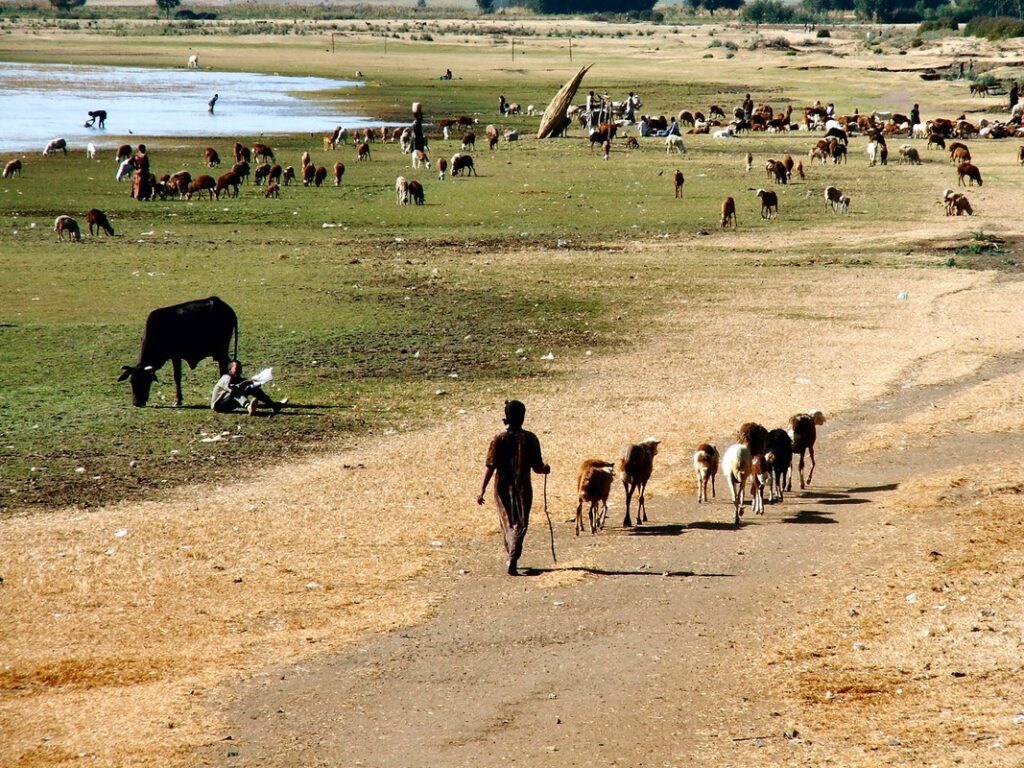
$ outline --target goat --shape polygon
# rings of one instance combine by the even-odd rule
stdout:
[[[681,136],[671,135],[666,137],[665,142],[666,150],[666,154],[671,154],[673,151],[680,154],[685,154],[687,151],[683,140]]]
[[[965,214],[969,216],[973,216],[973,209],[965,195],[948,190],[947,189],[944,198],[945,208],[947,216],[955,215],[960,216]]]
[[[938,133],[933,133],[928,134],[928,139],[927,148],[930,149],[937,148],[946,149],[946,144],[944,138]]]
[[[270,197],[279,198],[280,194],[280,185],[277,183],[269,183],[266,188],[264,194],[265,199],[269,199]]]
[[[194,54],[189,56],[187,64],[188,69],[199,69],[199,54]]]
[[[63,151],[64,155],[68,154],[67,144],[65,139],[61,138],[57,138],[48,142],[42,153],[43,156],[48,156],[54,154],[58,151]]]
[[[709,443],[702,443],[698,447],[693,457],[693,464],[696,475],[698,487],[698,503],[707,502],[707,486],[710,479],[712,490],[712,497],[715,497],[715,476],[719,470],[720,457],[716,447]]]
[[[457,153],[452,156],[450,163],[451,174],[453,177],[461,175],[463,170],[467,170],[467,175],[477,175],[474,166],[472,156]]]
[[[129,158],[120,163],[115,179],[119,182],[131,177],[136,168],[135,162],[133,158]]]
[[[721,228],[727,228],[730,220],[735,230],[737,222],[736,208],[734,198],[730,196],[725,198],[722,204],[721,215]]]
[[[191,200],[193,194],[199,192],[201,197],[204,190],[210,192],[210,199],[213,201],[216,183],[212,176],[206,175],[199,175],[189,186],[187,194],[187,198]]]
[[[335,148],[334,144],[334,140],[332,135],[323,135],[323,145],[324,151],[331,150]]]
[[[617,466],[619,476],[623,483],[626,495],[626,510],[623,523],[623,527],[631,527],[630,506],[633,493],[639,490],[636,520],[638,525],[647,520],[645,498],[645,491],[653,470],[653,460],[657,453],[660,440],[650,437],[638,444],[630,445],[625,448]]]
[[[441,158],[437,160],[438,179],[443,182],[445,178],[448,167],[448,162],[445,158]]]
[[[780,161],[769,160],[766,164],[766,170],[770,179],[773,178],[776,183],[784,185],[788,183],[788,172],[786,166]]]
[[[4,167],[3,174],[2,173],[4,179],[12,178],[15,175],[21,176],[22,166],[21,160],[16,158],[8,162]]]
[[[81,234],[77,221],[66,215],[61,215],[55,218],[54,226],[54,230],[58,235],[59,241],[63,241],[65,232],[68,234],[69,242],[81,242]]]
[[[339,144],[347,144],[349,134],[348,129],[338,125],[334,130],[332,136],[332,147],[336,149]]]
[[[958,185],[971,186],[976,182],[979,187],[983,185],[980,169],[969,162],[961,163],[957,168],[958,176]],[[964,185],[964,178],[968,178],[969,184]]]
[[[763,219],[770,220],[774,210],[774,215],[778,216],[778,198],[776,192],[772,190],[757,189],[756,196],[761,200],[761,215]]]
[[[301,156],[300,161],[300,165],[304,168],[311,164],[311,156],[308,151],[304,151]]]
[[[511,129],[506,131],[503,135],[504,139],[508,143],[518,142],[519,138],[519,134],[517,130]]]
[[[97,233],[102,230],[109,236],[113,236],[115,233],[113,228],[104,212],[97,209],[90,209],[86,215],[86,220],[88,224],[90,235],[93,236]]]
[[[357,152],[357,161],[361,161],[365,160],[367,161],[371,160],[371,151],[368,143],[364,141],[358,145]]]
[[[1024,145],[1021,145],[1018,150],[1018,164],[1024,166]]]
[[[535,105],[531,104],[526,107],[526,115],[531,117],[536,116],[539,114],[538,110]]]
[[[578,536],[583,528],[582,508],[585,502],[589,504],[588,516],[591,533],[595,534],[599,527],[603,527],[607,512],[607,503],[612,483],[614,463],[593,459],[588,459],[583,462],[580,468],[578,478],[578,504],[576,512],[576,535]]]
[[[791,417],[789,435],[791,437],[794,454],[799,454],[799,460],[800,488],[803,489],[811,483],[815,466],[815,459],[814,446],[816,442],[816,427],[825,423],[825,418],[819,410],[813,410],[807,413],[797,414]],[[805,463],[805,452],[809,453],[811,466],[805,482],[804,472]],[[786,486],[786,490],[792,491],[792,471],[791,469]]]
[[[842,195],[839,200],[837,204],[837,211],[845,214],[849,212],[849,207],[851,202],[851,198],[846,195]]]
[[[408,185],[409,191],[409,195],[415,205],[425,205],[425,198],[423,186],[416,180],[410,180]]]
[[[124,144],[119,146],[114,160],[119,164],[133,155],[132,147],[128,144]]]
[[[683,194],[683,188],[685,181],[683,174],[678,168],[674,173],[673,178],[675,194],[675,198],[682,198]]]
[[[765,445],[766,451],[764,456],[770,480],[769,489],[769,502],[783,501],[783,488],[792,463],[793,443],[788,433],[782,429],[772,429],[766,436]]]
[[[409,186],[407,180],[402,176],[396,177],[395,187],[397,203],[400,206],[409,205]]]
[[[744,494],[747,480],[751,474],[752,464],[752,456],[749,449],[745,445],[733,444],[726,452],[723,458],[722,465],[723,473],[729,484],[731,498],[734,505],[734,525],[738,526],[743,512]]]
[[[797,161],[794,169],[794,173],[802,180],[806,179],[803,166],[802,161]]]
[[[211,147],[207,147],[204,152],[204,160],[207,167],[218,167],[221,161],[219,155],[215,149]]]
[[[345,170],[345,165],[341,162],[336,162],[333,168],[333,174],[335,186],[341,186]]]

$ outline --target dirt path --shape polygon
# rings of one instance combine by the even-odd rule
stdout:
[[[733,529],[725,495],[704,508],[675,493],[651,503],[651,525],[631,532],[618,529],[593,538],[559,536],[561,565],[551,566],[543,517],[535,522],[528,540],[528,578],[503,577],[497,539],[461,551],[437,585],[447,597],[435,618],[413,629],[379,636],[344,653],[269,670],[227,693],[230,738],[206,751],[208,765],[236,752],[238,765],[490,766],[695,765],[860,764],[820,732],[810,740],[797,712],[787,710],[774,691],[759,686],[754,661],[766,645],[778,644],[846,590],[907,549],[916,530],[887,527],[880,502],[903,481],[921,474],[979,461],[993,455],[1021,455],[1024,439],[1019,433],[992,434],[951,451],[952,441],[938,441],[925,450],[855,459],[846,453],[846,443],[879,422],[903,419],[982,382],[1024,370],[1024,356],[1003,357],[953,382],[894,389],[884,397],[846,413],[822,430],[817,485]],[[847,439],[829,440],[836,426]],[[914,764],[897,756],[885,764]],[[794,729],[803,739],[785,739]]]

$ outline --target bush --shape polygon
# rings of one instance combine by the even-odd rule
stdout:
[[[652,14],[648,18],[653,16],[652,12],[656,0],[528,0],[523,4],[541,14],[601,14],[606,13],[615,14],[619,13]]]
[[[214,20],[217,18],[217,14],[212,12],[196,12],[189,9],[180,9],[174,15],[175,19],[188,21],[209,20]]]
[[[958,31],[959,26],[953,18],[949,17],[944,17],[926,21],[921,23],[917,31],[919,35],[930,32]]]
[[[915,48],[922,47],[924,43],[923,39],[919,37],[914,37],[910,42],[910,47]]]
[[[816,38],[830,38],[831,36],[829,29],[819,29],[816,34]]]
[[[970,36],[981,37],[994,41],[1014,37],[1024,37],[1024,22],[1010,17],[977,17],[970,20],[965,27],[965,34]]]
[[[740,14],[740,18],[745,21],[760,24],[773,24],[790,23],[794,18],[794,11],[779,0],[754,0],[743,8]]]

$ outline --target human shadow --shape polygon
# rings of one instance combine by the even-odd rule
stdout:
[[[520,574],[526,576],[540,576],[548,573],[571,572],[580,572],[600,576],[641,576],[665,578],[688,578],[692,577],[711,578],[732,578],[735,574],[721,573],[700,573],[688,570],[663,571],[655,569],[637,569],[633,570],[600,568],[583,566],[547,567],[524,567],[520,569]]]
[[[794,515],[782,518],[783,523],[808,524],[834,524],[838,522],[829,516],[832,513],[823,512],[812,510],[800,510]]]

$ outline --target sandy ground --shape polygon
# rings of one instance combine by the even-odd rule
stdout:
[[[789,698],[770,676],[787,641],[832,607],[836,583],[848,584],[901,550],[900,535],[876,541],[884,485],[934,470],[930,459],[851,461],[828,429],[856,430],[853,439],[891,418],[878,398],[925,386],[984,386],[985,362],[1019,355],[1022,345],[1016,326],[1024,284],[996,274],[950,270],[818,268],[768,270],[743,286],[773,301],[752,305],[730,299],[682,300],[664,316],[644,318],[647,338],[615,358],[554,361],[568,377],[527,394],[528,425],[538,432],[554,470],[548,491],[561,556],[552,570],[542,519],[533,527],[524,564],[537,575],[515,581],[504,578],[493,510],[473,504],[486,443],[499,426],[500,401],[519,392],[495,392],[494,412],[463,412],[453,389],[451,420],[432,429],[368,441],[358,450],[279,467],[257,480],[225,488],[187,487],[165,501],[13,518],[3,528],[5,630],[0,703],[0,763],[25,765],[131,765],[221,763],[230,751],[252,765],[336,764],[407,765],[426,751],[449,764],[535,764],[541,755],[552,764],[688,764],[705,758],[763,765],[765,752],[735,738],[777,736],[786,721],[814,724],[799,690]],[[753,417],[773,426],[812,406],[829,413],[819,453],[818,495],[799,495],[742,530],[732,531],[727,500],[697,508],[689,460],[695,445],[709,437],[724,448],[737,425]],[[575,468],[584,456],[613,457],[627,441],[651,434],[665,440],[652,484],[650,533],[571,537]],[[847,765],[841,754],[823,748],[809,754]],[[1019,389],[1012,367],[994,373]],[[621,492],[615,492],[611,520],[622,514]],[[777,345],[763,342],[764,327],[774,328]],[[656,258],[698,258],[660,249]],[[529,263],[529,253],[502,255]]]

